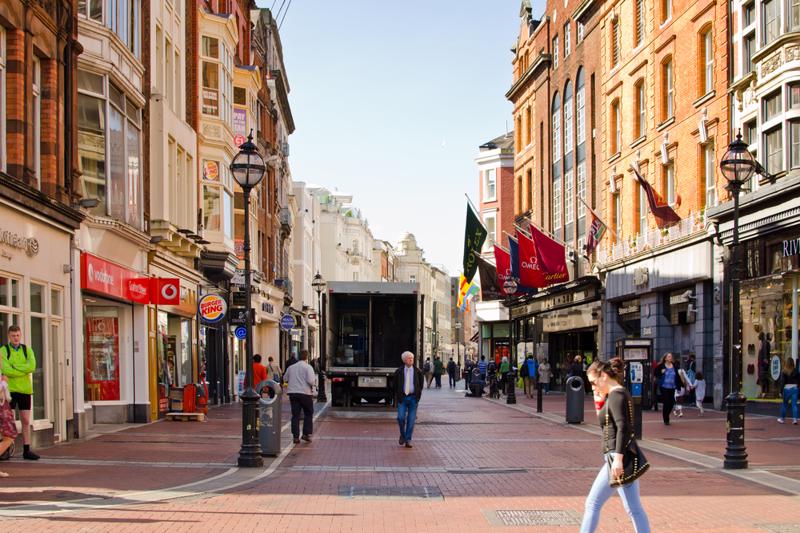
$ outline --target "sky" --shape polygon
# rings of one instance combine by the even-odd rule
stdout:
[[[476,205],[479,179],[475,160],[480,145],[512,128],[512,106],[504,97],[512,82],[511,48],[518,36],[520,0],[411,0],[400,2],[381,0],[292,0],[282,24],[281,35],[290,91],[289,97],[296,129],[289,139],[292,178],[354,195],[353,202],[368,220],[374,237],[395,244],[407,230],[415,235],[429,262],[446,267],[453,276],[461,271],[467,192]],[[277,12],[284,0],[259,0],[259,5]]]

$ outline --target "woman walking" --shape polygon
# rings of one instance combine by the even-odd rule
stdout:
[[[650,467],[636,444],[633,425],[632,401],[629,393],[622,385],[624,374],[624,362],[617,357],[606,362],[596,361],[587,369],[587,377],[594,390],[599,422],[603,432],[603,447],[605,463],[601,468],[587,497],[580,533],[594,533],[598,524],[602,507],[616,489],[633,524],[635,533],[651,533],[648,518],[641,503],[638,478]]]
[[[14,441],[17,436],[17,431],[13,412],[10,406],[11,397],[8,387],[6,376],[0,374],[0,457],[10,448],[14,445]],[[9,477],[8,473],[0,471],[0,478]],[[10,454],[13,455],[13,448]]]
[[[677,367],[673,363],[673,357],[672,353],[667,352],[663,357],[661,362],[656,369],[655,376],[661,390],[662,412],[663,421],[665,425],[670,425],[670,415],[675,404],[675,397],[676,389],[684,387],[686,383],[683,383]]]
[[[793,424],[798,424],[798,408],[797,404],[798,396],[798,385],[800,385],[800,377],[793,358],[787,357],[784,363],[781,375],[779,380],[780,390],[782,390],[782,401],[780,415],[777,421],[782,424],[784,423],[787,411],[787,403],[791,406],[793,420]]]

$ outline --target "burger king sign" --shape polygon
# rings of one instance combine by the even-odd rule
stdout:
[[[215,294],[207,294],[200,299],[198,303],[198,312],[202,321],[209,323],[216,323],[224,319],[227,309],[227,303],[225,299]]]

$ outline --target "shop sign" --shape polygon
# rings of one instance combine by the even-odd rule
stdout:
[[[227,302],[221,296],[214,294],[206,294],[198,301],[198,313],[201,319],[208,323],[217,323],[224,319],[227,309]]]
[[[245,307],[231,307],[229,315],[229,320],[231,324],[236,325],[243,325],[247,323],[248,316]],[[255,314],[252,309],[251,311],[252,315],[256,315]]]
[[[268,302],[262,302],[262,307],[261,305],[262,312],[272,314],[274,314],[274,305]]]
[[[0,230],[0,244],[25,251],[27,256],[32,257],[38,254],[39,250],[39,244],[37,239],[32,237],[28,238],[13,232],[5,230]]]
[[[295,320],[293,316],[289,314],[284,314],[281,318],[280,325],[281,329],[286,330],[284,331],[289,331],[295,327]]]
[[[776,355],[771,358],[770,364],[770,368],[771,376],[773,381],[777,381],[779,379],[781,372],[781,363],[780,358]]]
[[[234,242],[235,253],[238,259],[242,260],[245,258],[244,247],[244,243],[243,239],[235,239]]]
[[[783,257],[788,257],[800,254],[800,237],[793,239],[783,240]]]
[[[618,312],[619,315],[623,315],[640,314],[640,304],[638,299],[633,300],[621,303]]]
[[[153,278],[151,284],[152,303],[159,305],[180,305],[181,301],[181,294],[180,279],[176,278]]]
[[[120,299],[143,303],[148,303],[148,295],[142,295],[140,284],[131,284],[130,281],[141,280],[138,273],[107,261],[87,253],[83,253],[81,257],[81,288],[90,291]]]
[[[151,282],[150,278],[136,278],[127,280],[127,290],[129,299],[137,303],[146,304],[150,303],[150,292],[149,288]]]
[[[247,335],[247,328],[244,326],[238,326],[237,328],[236,326],[234,333],[235,337],[239,340],[245,340]]]
[[[237,269],[234,274],[230,281],[231,285],[241,286],[245,286],[245,275],[244,277],[245,271],[242,269]]]

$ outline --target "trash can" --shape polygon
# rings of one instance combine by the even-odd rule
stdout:
[[[265,380],[257,385],[256,390],[261,391],[268,388],[274,393],[271,398],[266,394],[262,394],[259,400],[259,414],[260,420],[259,437],[262,456],[275,456],[279,455],[281,450],[282,402],[282,387],[277,382],[270,380]]]
[[[583,422],[584,418],[584,383],[582,378],[578,376],[572,376],[566,380],[566,422],[570,424],[579,424]]]

